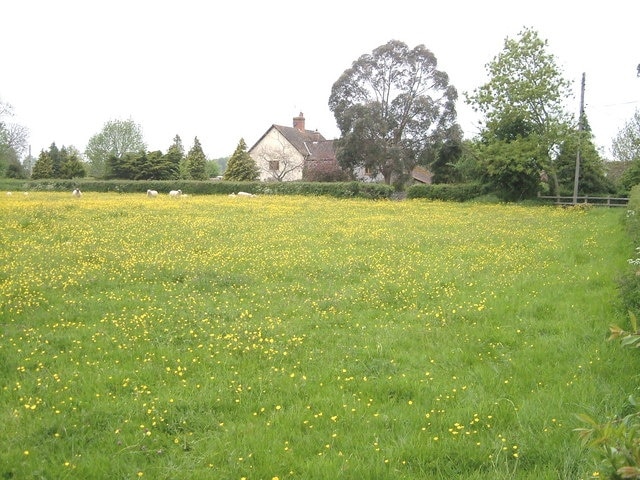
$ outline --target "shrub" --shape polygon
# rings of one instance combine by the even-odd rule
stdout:
[[[431,185],[421,184],[415,184],[407,188],[407,198],[425,198],[433,200],[453,201],[462,202],[470,200],[479,196],[485,193],[484,188],[479,184],[435,184]]]

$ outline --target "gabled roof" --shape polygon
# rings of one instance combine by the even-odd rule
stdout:
[[[431,184],[433,175],[430,171],[425,168],[421,166],[415,166],[412,171],[412,175],[413,179],[421,183],[427,184]]]
[[[296,128],[273,124],[265,133],[251,148],[249,153],[255,148],[272,129],[276,130],[307,160],[335,160],[335,153],[333,145],[333,140],[327,140],[317,131],[307,130],[301,131]]]

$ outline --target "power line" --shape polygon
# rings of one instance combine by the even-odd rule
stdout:
[[[598,105],[594,106],[590,104],[586,104],[591,108],[606,108],[619,106],[640,103],[640,100],[637,100],[633,101],[623,102],[610,104],[602,105]]]

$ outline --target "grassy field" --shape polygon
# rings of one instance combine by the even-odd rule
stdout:
[[[0,196],[0,478],[93,479],[485,479],[585,479],[597,474],[575,431],[577,412],[599,417],[622,413],[637,381],[637,354],[606,341],[609,323],[626,324],[617,298],[616,279],[633,249],[625,235],[622,210],[380,201],[295,197],[201,197],[149,199],[143,195],[86,194],[78,200],[66,192]]]

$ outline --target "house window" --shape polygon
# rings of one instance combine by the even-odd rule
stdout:
[[[269,170],[276,171],[280,170],[279,169],[279,161],[269,161]]]

